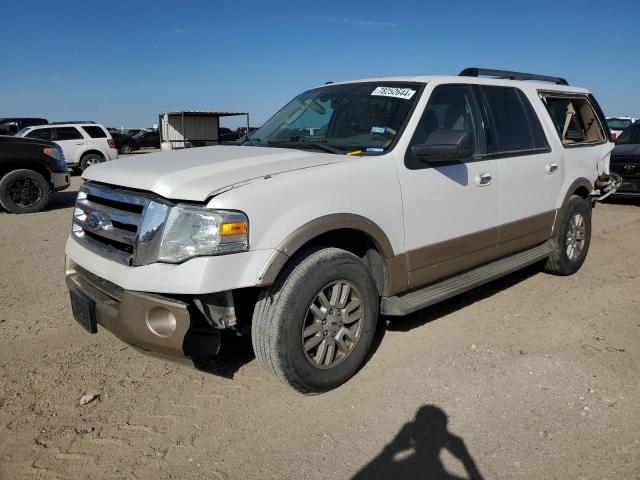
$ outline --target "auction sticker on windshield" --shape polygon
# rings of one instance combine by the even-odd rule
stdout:
[[[408,88],[384,87],[381,86],[376,88],[371,94],[373,96],[382,96],[398,98],[404,99],[408,100],[412,98],[416,91]]]

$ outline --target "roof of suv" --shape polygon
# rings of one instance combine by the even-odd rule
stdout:
[[[72,127],[95,126],[103,127],[106,131],[106,127],[101,124],[90,122],[85,123],[56,123],[41,125],[35,125],[26,128],[35,129],[45,128],[68,127]]]
[[[487,78],[467,76],[392,76],[388,77],[376,77],[330,83],[321,86],[327,86],[363,82],[412,82],[427,83],[435,80],[439,82],[456,83],[491,85],[516,87],[525,89],[546,90],[560,91],[570,93],[591,93],[586,89],[570,85],[564,85],[538,81],[504,79],[500,78]]]

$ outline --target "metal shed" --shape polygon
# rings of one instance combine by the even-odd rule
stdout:
[[[161,142],[170,142],[173,149],[196,147],[219,144],[220,142],[218,135],[219,123],[220,117],[233,116],[246,116],[248,130],[249,126],[249,112],[215,112],[193,111],[182,111],[180,112],[170,112],[159,114],[160,136]]]

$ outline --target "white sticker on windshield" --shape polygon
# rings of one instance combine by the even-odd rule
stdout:
[[[408,100],[412,98],[416,91],[408,88],[386,87],[379,87],[375,88],[371,95],[374,96],[384,96],[404,99]]]

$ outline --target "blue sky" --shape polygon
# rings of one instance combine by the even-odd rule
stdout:
[[[636,36],[640,19],[640,0],[595,1],[425,1],[399,2],[328,0],[318,1],[224,2],[201,0],[113,0],[109,1],[63,0],[56,2],[36,0],[0,0],[0,29],[3,41],[0,74],[0,116],[43,116],[52,121],[75,119],[99,121],[110,126],[148,126],[157,121],[158,112],[174,110],[247,110],[258,127],[289,99],[306,89],[325,82],[381,75],[428,74],[456,74],[467,65],[507,69],[564,76],[572,83],[592,89],[607,114],[640,116],[640,55]]]

